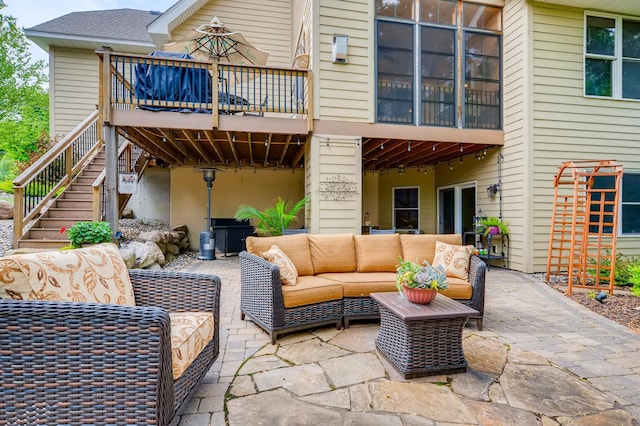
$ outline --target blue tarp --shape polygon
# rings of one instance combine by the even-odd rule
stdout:
[[[157,106],[141,105],[140,108],[157,111],[168,111],[210,113],[211,110],[200,108],[186,108],[179,103],[212,103],[212,81],[208,70],[199,68],[191,68],[178,65],[171,65],[170,61],[165,65],[139,64],[135,66],[135,95],[140,100],[155,100],[169,102],[168,106]],[[159,51],[153,51],[150,56],[169,59],[194,59],[190,54]],[[171,102],[175,102],[176,107],[171,107]]]

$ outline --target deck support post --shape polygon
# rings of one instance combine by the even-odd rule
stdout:
[[[103,129],[104,133],[106,162],[105,167],[106,174],[105,179],[105,208],[104,212],[105,216],[105,220],[109,223],[114,234],[118,231],[118,195],[117,191],[118,159],[118,151],[116,129],[110,124],[104,123]]]

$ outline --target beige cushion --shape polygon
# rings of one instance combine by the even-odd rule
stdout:
[[[402,250],[400,240],[400,234],[381,234],[377,235],[355,235],[354,239],[356,251],[357,267],[357,272],[395,272],[398,264],[402,255]]]
[[[324,273],[319,275],[319,277],[333,280],[337,282],[342,282],[344,297],[365,297],[374,292],[383,292],[398,291],[395,282],[396,272],[368,272],[366,273],[354,272],[348,273]]]
[[[404,260],[413,261],[421,265],[425,259],[431,264],[433,262],[435,255],[435,247],[436,241],[442,241],[451,244],[462,244],[462,238],[460,234],[401,234],[400,236],[402,249],[402,255]]]
[[[106,303],[135,306],[135,302],[133,290],[126,266],[116,245],[111,243],[106,243],[93,246],[69,250],[61,250],[12,255],[0,259],[0,298],[24,300],[38,300]]]
[[[474,250],[474,246],[470,245],[465,246],[448,244],[444,242],[438,241],[436,243],[436,253],[433,262],[433,266],[443,266],[448,277],[454,277],[464,279],[468,277],[469,262],[470,257]]]
[[[259,237],[251,236],[247,237],[246,242],[247,251],[252,254],[262,257],[262,253],[270,249],[272,245],[277,245],[291,260],[295,266],[299,276],[304,275],[313,275],[314,271],[307,234],[296,234],[294,235],[287,235],[272,237]]]
[[[447,280],[448,288],[439,290],[439,294],[440,293],[448,297],[453,299],[466,300],[471,299],[473,295],[473,287],[467,280],[453,277],[448,277]]]
[[[262,253],[262,257],[278,266],[282,283],[286,285],[296,285],[298,273],[295,266],[288,256],[280,250],[278,246],[272,245],[270,249]]]
[[[356,255],[353,234],[308,234],[310,250],[314,268],[315,274],[326,272],[351,272],[356,270]]]
[[[343,291],[342,284],[338,282],[315,276],[299,276],[298,281],[296,286],[282,286],[283,299],[285,308],[289,308],[334,300],[340,300],[343,296]]]
[[[171,324],[171,338],[172,358],[173,378],[176,379],[186,370],[202,351],[207,344],[212,340],[214,331],[214,319],[212,313],[192,312],[180,312],[178,313],[169,313]]]

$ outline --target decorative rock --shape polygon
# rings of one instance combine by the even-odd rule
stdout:
[[[163,265],[167,262],[166,261],[164,254],[158,245],[152,241],[147,241],[145,244],[150,247],[150,253],[152,253],[154,257],[155,255],[155,260],[158,264]]]
[[[175,255],[178,255],[180,252],[180,248],[175,244],[171,243],[167,243],[166,246],[165,254],[168,253]]]
[[[134,250],[127,247],[123,247],[121,248],[120,249],[120,254],[122,257],[128,269],[130,269],[134,268],[136,261],[136,254]]]
[[[14,208],[12,204],[7,201],[3,200],[0,200],[0,219],[3,220],[12,219],[13,217]]]
[[[165,232],[158,230],[154,230],[146,232],[141,232],[138,237],[138,239],[146,241],[152,241],[157,243],[160,242],[166,242]]]
[[[127,219],[134,219],[135,217],[132,209],[128,207],[126,207],[123,211],[122,216],[120,217]]]
[[[152,254],[151,247],[143,243],[134,241],[128,244],[128,248],[134,251],[136,260],[134,267],[135,268],[143,269],[156,263],[155,254]]]

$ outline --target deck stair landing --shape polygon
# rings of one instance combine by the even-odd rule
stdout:
[[[68,229],[80,221],[92,221],[93,191],[92,185],[101,172],[105,169],[106,159],[103,148],[80,173],[73,179],[71,184],[54,200],[48,210],[35,220],[32,226],[18,242],[18,248],[32,248],[37,249],[60,248],[70,244],[67,233],[61,231],[62,227]]]

